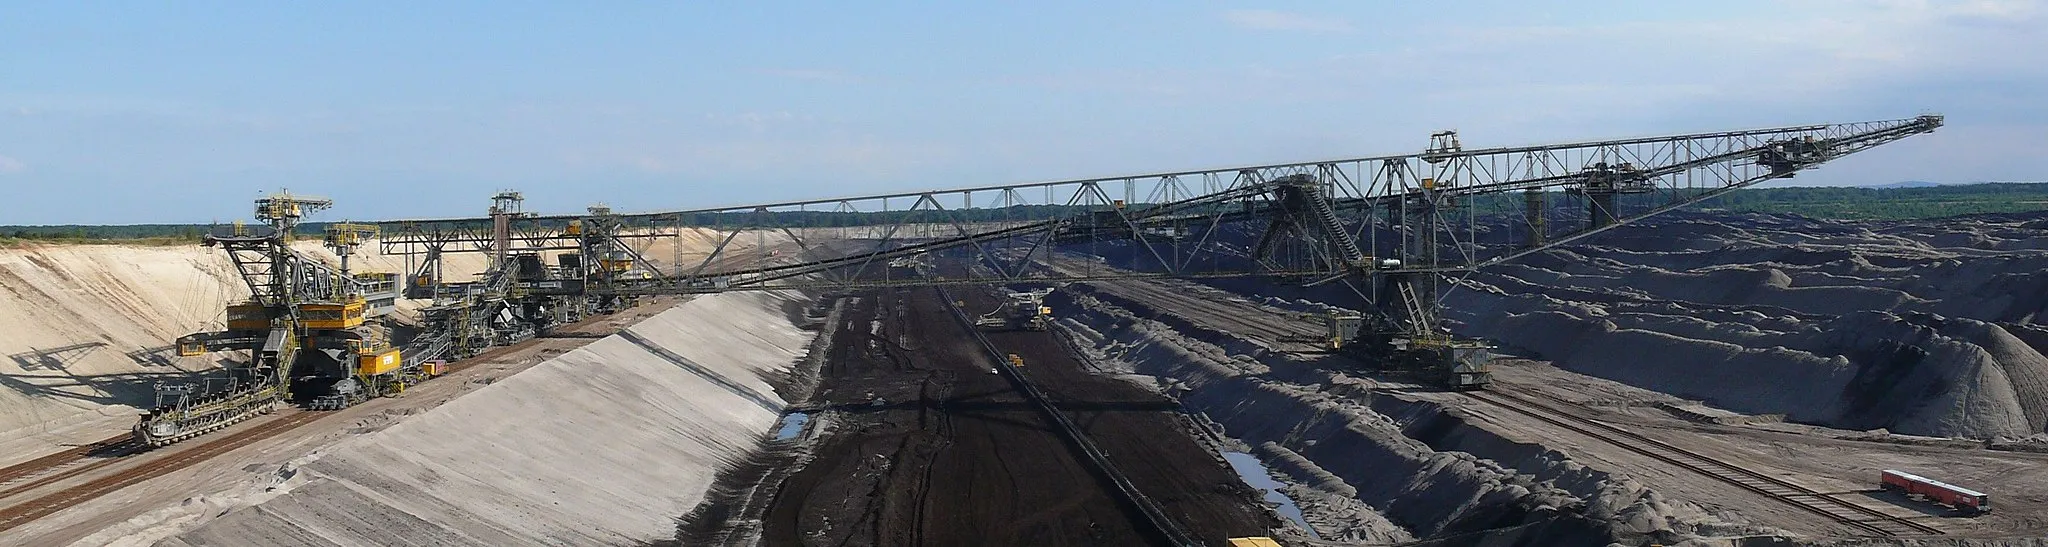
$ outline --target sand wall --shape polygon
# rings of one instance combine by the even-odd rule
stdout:
[[[245,298],[248,291],[220,252],[195,246],[34,245],[0,249],[0,357],[0,436],[1,442],[131,414],[127,406],[153,403],[152,382],[211,366],[205,358],[179,359],[169,346],[178,335],[220,327],[225,304]]]
[[[767,380],[785,375],[806,349],[813,334],[796,328],[782,311],[792,297],[765,293],[737,293],[699,297],[651,318],[621,334],[602,339],[383,430],[350,440],[288,472],[287,492],[258,505],[232,511],[159,545],[391,545],[619,544],[670,537],[675,529],[671,516],[686,513],[699,502],[717,471],[760,443],[776,423],[783,404]]]
[[[194,244],[169,246],[31,244],[0,250],[0,357],[0,437],[0,442],[25,441],[40,434],[88,428],[97,432],[92,441],[132,424],[108,425],[132,418],[133,409],[154,404],[153,383],[212,368],[226,354],[189,358],[177,357],[171,346],[178,336],[222,328],[226,305],[247,299],[248,290],[224,252]],[[373,241],[353,260],[356,271],[400,272],[406,267],[402,257],[380,255]],[[487,262],[482,254],[450,254],[447,270],[462,275],[481,270]],[[314,241],[299,241],[294,247],[332,262],[334,258]],[[26,458],[43,451],[24,446],[17,450]],[[402,307],[408,310],[423,304],[415,301]]]
[[[188,372],[210,369],[221,356],[177,358],[170,345],[178,336],[221,328],[226,305],[247,298],[248,290],[223,252],[194,244],[169,246],[32,244],[0,249],[0,449],[0,465],[46,453],[50,443],[96,440],[130,425],[134,408],[154,404],[153,381],[184,378]],[[644,242],[643,254],[662,265],[678,257],[696,261],[721,241],[720,234],[709,230],[687,230],[679,237]],[[385,255],[374,240],[361,247],[351,263],[354,271],[404,273],[416,265],[399,255]],[[788,240],[783,234],[744,235],[727,247],[739,263],[788,258],[755,247],[757,243],[779,244]],[[454,253],[444,256],[444,274],[451,280],[469,279],[489,265],[483,253]],[[315,239],[302,239],[292,246],[300,251],[333,263],[337,260]],[[411,313],[426,301],[401,301],[401,314]]]

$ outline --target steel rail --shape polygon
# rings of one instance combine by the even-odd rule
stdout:
[[[49,454],[35,459],[12,465],[0,470],[0,489],[8,484],[26,477],[36,476],[45,471],[83,459],[105,451],[117,451],[133,437],[129,434],[125,433],[120,435],[89,444]]]
[[[1582,416],[1524,397],[1496,390],[1488,392],[1466,392],[1467,396],[1613,445],[1771,498],[1806,511],[1882,536],[1941,535],[1945,533],[1939,528],[1892,515],[1725,461],[1672,445],[1619,427]]]
[[[319,412],[299,411],[173,454],[57,491],[0,509],[0,531],[5,531],[123,488],[165,475],[259,441],[290,431],[327,415]]]
[[[283,434],[332,414],[328,412],[280,409],[288,414],[205,442],[187,445],[174,454],[52,493],[0,507],[0,531],[5,531],[129,486],[223,455],[239,447]],[[133,457],[153,451],[142,446],[128,433],[83,447],[58,452],[0,469],[0,499],[7,499],[121,463],[134,461]],[[497,346],[474,356],[450,362],[450,373],[463,371],[508,353],[539,344],[538,338]],[[564,327],[567,331],[585,328],[608,318],[593,317]],[[96,456],[103,457],[80,466],[58,469]]]
[[[121,462],[127,457],[143,452],[147,449],[129,435],[125,434],[82,449],[54,453],[4,470],[4,481],[0,481],[0,500],[88,473]]]
[[[1172,519],[1158,503],[1142,493],[1109,459],[1107,455],[1027,377],[1007,362],[1003,353],[975,326],[973,321],[944,288],[936,288],[942,301],[958,323],[966,330],[997,364],[996,368],[1042,413],[1052,420],[1060,435],[1082,452],[1095,470],[1111,480],[1123,501],[1138,509],[1146,524],[1156,533],[1177,547],[1200,547],[1201,543]]]

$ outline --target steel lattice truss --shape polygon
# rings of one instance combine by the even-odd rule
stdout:
[[[1439,133],[1422,153],[737,206],[603,217],[620,225],[616,238],[637,258],[667,259],[666,266],[585,287],[590,294],[666,294],[771,289],[1053,282],[1144,277],[1197,278],[1275,276],[1315,283],[1357,276],[1455,273],[1517,258],[1654,215],[1936,128],[1944,121],[1933,115],[1899,120],[1800,126],[1506,148],[1463,149],[1455,134]],[[437,258],[441,253],[492,250],[491,218],[382,222],[384,253]],[[522,215],[506,240],[515,252],[575,249],[578,236],[566,233],[569,221],[590,217]],[[661,255],[646,252],[651,241],[688,235],[718,240],[710,253]],[[915,267],[933,255],[965,258],[980,266],[965,270]],[[1109,258],[1105,260],[1052,260],[1056,252]],[[795,257],[770,251],[776,247],[799,249]]]

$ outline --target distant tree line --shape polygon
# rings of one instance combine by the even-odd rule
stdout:
[[[0,226],[0,239],[22,241],[59,242],[140,241],[151,240],[167,243],[182,242],[198,242],[206,227],[202,225],[176,224],[152,224],[148,225],[125,225],[103,226],[81,225],[11,226]]]
[[[1966,185],[1896,188],[1811,187],[1748,189],[1734,192],[1703,202],[1700,207],[1744,212],[1789,213],[1818,218],[1880,220],[1925,219],[1971,214],[2024,212],[2048,210],[2048,183],[1986,183]]]

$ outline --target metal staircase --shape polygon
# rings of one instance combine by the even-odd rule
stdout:
[[[1320,187],[1312,185],[1301,185],[1300,189],[1312,212],[1324,236],[1341,255],[1346,264],[1355,267],[1364,263],[1366,258],[1344,226],[1327,197]]]

